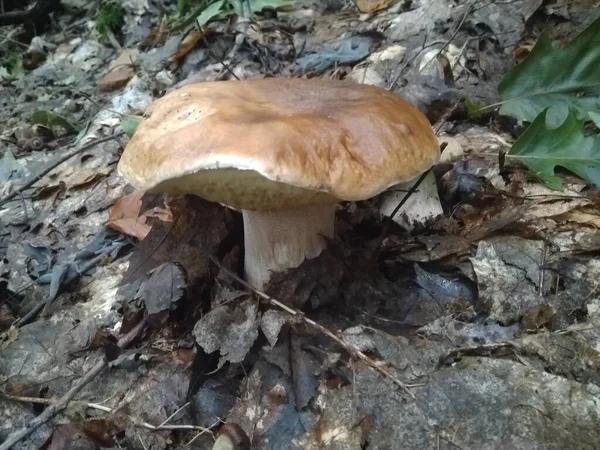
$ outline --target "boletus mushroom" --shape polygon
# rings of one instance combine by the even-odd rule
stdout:
[[[343,81],[270,78],[257,80],[207,82],[187,85],[164,96],[152,105],[127,146],[118,165],[118,170],[135,188],[146,191],[194,194],[241,210],[243,215],[245,250],[245,276],[248,283],[261,290],[268,281],[271,273],[299,266],[304,260],[318,256],[326,246],[325,237],[334,237],[335,203],[370,199],[391,186],[413,180],[437,162],[440,155],[439,144],[427,119],[418,109],[399,97],[380,88]]]

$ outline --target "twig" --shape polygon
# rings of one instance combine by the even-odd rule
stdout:
[[[237,80],[239,81],[240,79],[233,71],[228,64],[213,51],[212,46],[208,40],[206,34],[206,30],[202,27],[197,27],[202,35],[202,38],[210,55],[219,62],[226,71]]]
[[[73,385],[69,391],[54,403],[53,403],[38,416],[33,419],[24,427],[10,434],[0,446],[0,450],[9,450],[16,444],[28,436],[41,426],[50,420],[66,408],[75,395],[89,383],[93,380],[107,367],[110,362],[104,357],[93,367],[77,382]],[[117,342],[117,346],[122,349],[128,347],[131,343],[141,332],[147,323],[143,320]]]
[[[302,311],[289,307],[276,299],[257,289],[249,284],[227,268],[222,266],[219,260],[198,241],[194,241],[194,244],[201,248],[210,260],[214,263],[225,273],[236,281],[273,305],[283,310],[294,317],[300,318],[303,322],[319,331],[333,340],[340,345],[351,355],[359,359],[369,366],[373,369],[379,372],[401,388],[411,397],[415,399],[414,394],[408,389],[415,386],[404,383],[386,369],[382,367],[369,357],[354,346],[335,334],[327,328],[308,318]]]
[[[125,134],[122,132],[98,139],[88,143],[66,154],[59,158],[39,173],[31,178],[20,187],[0,200],[0,206],[11,200],[25,190],[29,188],[39,181],[47,174],[72,157],[97,145],[120,137]]]
[[[438,58],[442,53],[450,44],[456,37],[464,24],[469,15],[474,11],[474,5],[480,0],[473,0],[468,6],[459,23],[454,29],[452,34],[449,38],[436,53],[432,58],[427,61],[419,71],[420,72],[432,61]]]
[[[429,60],[419,71],[420,72],[432,61],[438,57],[449,45],[456,37],[468,17],[472,12],[475,4],[479,0],[473,0],[465,12],[458,25],[454,30],[450,38],[443,42],[443,44],[434,57]],[[438,41],[429,44],[425,44],[427,38],[426,34],[423,43],[420,49],[405,62],[397,71],[396,75],[387,88],[387,90],[393,90],[404,70],[415,60],[421,55],[424,50],[442,42]]]
[[[175,416],[182,410],[191,404],[188,402],[179,408],[159,425],[159,427],[164,426]]]
[[[155,426],[146,422],[133,423],[141,427],[155,431],[168,430],[192,430],[199,431],[202,433],[212,433],[212,429],[203,427],[196,425],[163,425]]]
[[[195,435],[192,439],[185,444],[184,443],[184,447],[187,447],[192,444],[195,440],[205,433],[205,431],[201,431]],[[209,426],[208,431],[209,432],[212,434],[214,432],[210,431],[220,423],[223,421],[220,419],[219,418],[216,422]]]
[[[2,396],[10,400],[26,403],[42,404],[46,405],[50,405],[56,400],[51,399],[35,397],[17,396],[0,392],[0,396]],[[99,410],[110,413],[112,412],[112,409],[108,407],[94,403],[90,403],[81,401],[73,401],[70,403],[82,404],[91,409]]]

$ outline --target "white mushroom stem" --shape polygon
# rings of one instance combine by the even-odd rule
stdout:
[[[258,289],[263,289],[269,280],[272,272],[278,272],[297,267],[306,259],[316,258],[325,248],[327,244],[324,237],[334,237],[335,211],[335,205],[313,206],[290,210],[278,211],[253,211],[243,210],[245,251],[245,278],[249,284]]]
[[[434,174],[431,171],[393,218],[393,220],[401,225],[410,231],[418,224],[423,225],[428,221],[443,214],[443,210],[440,201]],[[381,213],[389,218],[397,206],[405,197],[412,186],[416,183],[418,178],[410,182],[396,185],[389,190],[382,194],[382,203],[380,209]]]

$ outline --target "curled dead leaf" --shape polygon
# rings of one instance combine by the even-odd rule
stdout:
[[[143,194],[145,193],[136,191],[121,198],[117,201],[111,210],[107,226],[122,233],[136,238],[142,241],[150,231],[151,227],[147,222],[148,217],[154,217],[159,219],[164,222],[172,222],[173,218],[170,210],[156,207],[149,210],[140,215]]]

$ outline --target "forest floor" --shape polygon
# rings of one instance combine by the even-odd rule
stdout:
[[[402,449],[471,450],[597,449],[600,441],[600,199],[596,189],[573,175],[563,173],[561,190],[551,190],[523,167],[502,161],[524,126],[491,107],[472,115],[474,107],[499,102],[498,82],[530,49],[545,28],[557,47],[571,40],[600,15],[598,1],[419,0],[395,2],[360,0],[356,4],[321,0],[282,4],[275,0],[252,3],[252,21],[235,21],[224,0],[213,13],[179,15],[174,1],[122,0],[123,25],[113,32],[97,30],[106,13],[95,1],[64,0],[47,27],[31,40],[19,25],[0,29],[0,443],[26,427],[14,449],[210,449],[223,423],[238,424],[250,438],[253,449]],[[268,76],[341,78],[383,87],[414,103],[428,116],[445,148],[434,173],[445,214],[410,230],[379,216],[379,199],[339,205],[336,237],[326,252],[274,281],[268,290],[271,302],[245,289],[225,269],[238,270],[243,242],[240,214],[193,197],[146,195],[134,191],[114,169],[127,142],[127,120],[143,113],[152,101],[187,83]],[[274,305],[277,301],[305,314],[292,313]]]

